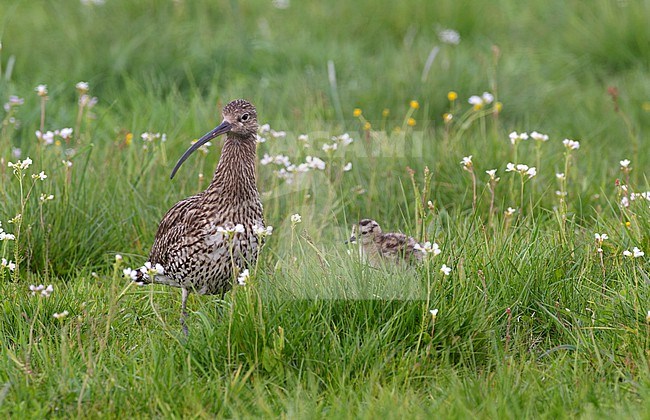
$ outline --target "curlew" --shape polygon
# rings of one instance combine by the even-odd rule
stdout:
[[[379,225],[375,220],[369,219],[362,219],[358,225],[358,237],[352,236],[348,242],[359,242],[362,256],[371,266],[378,267],[385,261],[392,264],[413,263],[422,261],[424,254],[423,247],[413,238],[402,233],[384,233]]]
[[[187,334],[186,317],[187,298],[190,292],[201,294],[222,294],[229,290],[237,275],[256,260],[261,239],[255,232],[264,227],[263,210],[256,184],[256,152],[258,123],[255,107],[246,100],[237,99],[223,107],[221,124],[203,136],[182,155],[173,169],[171,179],[186,159],[202,145],[222,134],[226,134],[220,158],[212,180],[206,190],[178,202],[165,214],[158,228],[149,258],[150,264],[162,266],[162,273],[154,276],[152,282],[182,288],[181,322],[184,333]]]

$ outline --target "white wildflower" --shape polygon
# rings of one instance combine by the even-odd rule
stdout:
[[[431,253],[435,256],[441,253],[441,251],[438,244],[436,243],[431,243],[429,240],[422,245],[418,243],[414,247],[414,249],[421,252],[426,255],[427,254],[431,254]]]
[[[331,144],[325,144],[322,146],[322,150],[325,152],[336,151],[338,147],[338,145],[337,143],[333,143]]]
[[[35,132],[37,139],[41,140],[44,144],[49,145],[50,145],[54,143],[54,137],[55,133],[51,131],[46,131],[48,132],[42,133],[39,129]]]
[[[263,135],[264,134],[270,133],[271,129],[269,124],[264,124],[259,127],[258,132]]]
[[[33,162],[32,161],[28,156],[27,158],[23,160],[19,160],[15,163],[12,162],[8,162],[8,167],[13,168],[14,172],[15,173],[19,172],[18,171],[27,169]]]
[[[438,32],[438,37],[441,42],[452,45],[457,45],[461,42],[461,37],[459,33],[452,29],[443,29]]]
[[[289,8],[290,6],[290,0],[273,0],[272,3],[275,8],[283,10]]]
[[[468,102],[470,104],[474,106],[481,105],[483,104],[483,102],[480,96],[474,95],[473,95],[469,97]]]
[[[514,145],[520,141],[525,140],[529,138],[528,134],[526,132],[518,133],[514,131],[509,134],[510,142]]]
[[[237,279],[239,285],[241,286],[245,286],[250,277],[250,274],[248,269],[244,269],[239,275]]]
[[[73,129],[71,128],[64,128],[60,130],[59,130],[58,134],[65,140],[70,139],[73,133]]]
[[[78,82],[75,86],[79,93],[84,94],[88,92],[89,88],[89,84],[86,82]]]
[[[348,162],[343,168],[343,171],[347,172],[348,170],[349,172],[352,168],[352,162]]]
[[[459,163],[464,167],[462,168],[469,171],[472,167],[473,166],[472,159],[472,155],[468,155],[470,156],[463,157],[461,162]]]
[[[531,138],[537,141],[545,142],[549,140],[549,136],[545,134],[538,133],[537,131],[533,131],[530,135]]]
[[[263,157],[260,161],[260,164],[264,166],[265,166],[273,162],[273,157],[266,153],[265,153]]]
[[[485,105],[492,103],[494,101],[494,97],[491,93],[487,92],[484,92],[481,97],[482,100]]]
[[[256,236],[263,237],[269,236],[272,235],[273,230],[273,226],[265,226],[267,227],[261,226],[257,225],[253,226],[253,232]]]
[[[59,313],[55,313],[54,312],[53,317],[60,320],[63,319],[69,315],[69,312],[66,310],[62,311],[64,312]]]
[[[300,214],[297,213],[292,215],[290,219],[292,223],[292,224],[296,225],[295,224],[301,223],[302,219]]]
[[[601,234],[597,233],[595,233],[595,240],[601,243],[605,240],[609,239],[607,234],[605,233]]]
[[[42,181],[46,179],[47,177],[47,175],[43,172],[45,171],[42,171],[38,174],[32,174],[32,179],[39,179]]]
[[[451,267],[446,266],[446,264],[443,264],[440,270],[445,276],[448,276],[452,270]]]
[[[576,141],[569,139],[564,139],[563,142],[564,146],[569,150],[576,150],[580,148],[580,143],[577,141]]]
[[[15,263],[4,258],[3,257],[0,261],[0,267],[3,268],[7,268],[11,271],[14,271],[16,266]]]
[[[155,133],[145,132],[141,134],[141,138],[144,142],[148,142],[150,143],[157,139],[161,139],[161,133]],[[195,139],[192,143],[197,143]]]
[[[219,226],[216,228],[217,232],[231,236],[236,233],[244,233],[245,229],[243,225],[241,224],[235,224],[237,225],[222,227],[224,226]]]
[[[352,143],[353,139],[348,133],[344,133],[344,134],[334,137],[331,139],[333,140],[344,146],[346,146]],[[333,149],[336,150],[336,148]]]
[[[645,255],[646,254],[637,247],[634,247],[632,251],[627,250],[623,251],[623,255],[629,257],[637,258],[641,257]]]
[[[39,84],[35,89],[35,90],[39,96],[44,97],[48,94],[47,85],[43,84]]]
[[[291,163],[288,156],[282,155],[277,155],[273,157],[273,163],[279,165],[283,165],[286,167],[290,165],[291,165]]]
[[[29,288],[33,296],[37,294],[39,294],[43,297],[49,297],[50,295],[53,291],[53,287],[50,283],[47,287],[41,284],[37,286],[33,285],[30,285]]]
[[[277,139],[280,138],[285,138],[286,136],[286,132],[284,131],[276,131],[271,129],[270,132],[270,133],[272,137]]]
[[[306,164],[312,169],[324,170],[326,165],[324,161],[317,157],[307,156],[306,159]]]
[[[132,269],[128,267],[123,269],[123,273],[124,277],[129,278],[133,280],[137,277],[137,271]]]

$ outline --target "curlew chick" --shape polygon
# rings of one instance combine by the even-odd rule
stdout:
[[[352,236],[349,241],[352,242],[359,241],[361,252],[364,259],[366,259],[371,266],[376,267],[380,266],[383,261],[395,264],[420,262],[423,258],[423,253],[419,251],[420,245],[415,239],[402,233],[383,233],[381,227],[375,220],[369,219],[362,219],[358,225],[358,237]]]
[[[238,274],[256,261],[260,239],[254,228],[264,228],[263,211],[256,183],[256,135],[258,128],[256,109],[250,102],[239,98],[223,107],[221,124],[203,136],[182,155],[171,174],[172,179],[181,165],[193,152],[212,139],[222,134],[226,135],[220,158],[212,180],[206,190],[176,203],[165,215],[159,225],[149,257],[151,264],[160,264],[164,270],[162,274],[155,275],[152,282],[182,288],[182,307],[181,322],[184,333],[188,332],[185,321],[187,297],[190,292],[202,294],[222,294],[230,289]]]

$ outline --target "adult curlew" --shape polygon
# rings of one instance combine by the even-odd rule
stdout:
[[[186,324],[186,306],[189,293],[194,292],[201,294],[222,294],[229,290],[238,273],[257,259],[260,238],[256,233],[256,228],[264,228],[263,210],[256,184],[256,136],[258,128],[256,109],[249,101],[238,99],[226,105],[222,110],[223,122],[203,136],[182,155],[173,169],[171,179],[186,159],[202,145],[222,134],[226,135],[220,158],[212,180],[206,190],[176,203],[165,215],[159,225],[149,258],[151,265],[160,264],[165,272],[154,275],[153,282],[182,288],[181,322],[184,333],[188,332]]]
[[[379,225],[375,220],[369,219],[362,219],[358,225],[358,237],[352,236],[348,242],[359,242],[362,255],[372,267],[379,267],[383,261],[396,264],[418,262],[422,261],[424,255],[423,248],[415,239],[402,233],[384,233]]]

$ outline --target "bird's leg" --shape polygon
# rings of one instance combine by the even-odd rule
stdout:
[[[185,336],[187,337],[189,333],[188,328],[186,323],[187,313],[186,308],[187,300],[189,293],[187,289],[188,288],[183,287],[182,290],[182,301],[181,316],[180,323],[181,321],[182,330]]]

